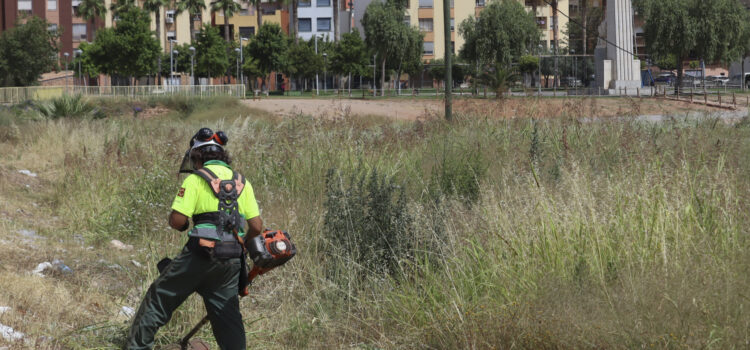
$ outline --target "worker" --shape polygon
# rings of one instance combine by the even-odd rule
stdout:
[[[242,241],[261,234],[262,223],[253,190],[249,182],[231,168],[231,159],[225,148],[228,138],[222,131],[214,133],[210,128],[202,128],[192,138],[180,172],[194,172],[184,180],[172,204],[172,210],[168,220],[171,227],[179,231],[186,231],[189,227],[189,219],[193,218],[193,229],[189,230],[187,243],[180,253],[162,272],[149,288],[135,315],[129,334],[127,349],[149,349],[153,347],[156,331],[169,321],[173,313],[192,293],[197,292],[203,299],[216,342],[221,349],[246,349],[246,341],[244,327],[239,307],[238,290],[243,289],[242,278],[247,279],[245,256]],[[220,201],[216,190],[218,184],[236,197],[229,196]],[[242,228],[246,221],[248,228],[246,234]]]

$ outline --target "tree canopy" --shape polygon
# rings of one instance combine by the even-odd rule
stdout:
[[[250,42],[246,47],[246,52],[247,57],[252,57],[255,61],[256,67],[264,78],[273,71],[284,71],[286,63],[286,55],[289,41],[279,25],[274,23],[264,23],[261,27],[257,34],[252,38]]]
[[[354,29],[353,33],[343,33],[341,39],[334,48],[330,60],[331,71],[340,74],[362,74],[369,62],[368,57],[368,51],[364,42],[361,38],[358,30]]]
[[[404,13],[403,9],[399,3],[390,1],[385,3],[374,1],[367,8],[361,22],[363,26],[366,38],[366,42],[372,51],[376,52],[381,66],[381,84],[384,88],[386,63],[402,48],[403,44],[400,40],[403,40],[408,26],[404,22]]]
[[[55,67],[58,50],[56,44],[57,34],[50,33],[48,29],[49,23],[37,17],[31,17],[23,24],[19,24],[0,34],[0,85],[5,86],[26,86],[36,84],[42,73],[49,72]]]
[[[541,33],[537,26],[535,16],[525,10],[522,4],[514,0],[492,1],[482,12],[478,19],[471,17],[463,21],[459,27],[459,32],[465,39],[464,47],[459,52],[460,57],[470,62],[479,62],[483,65],[498,62],[509,67],[512,61],[524,54],[534,51],[539,42]]]
[[[93,61],[102,73],[130,77],[137,77],[156,73],[156,63],[161,51],[160,46],[150,29],[150,17],[148,12],[135,7],[129,7],[119,14],[120,18],[115,28],[107,28],[100,30],[89,52]]]
[[[219,77],[225,74],[229,65],[227,49],[227,44],[219,35],[219,30],[207,23],[196,36],[196,41],[194,46],[196,50],[196,60],[195,72],[197,76],[212,77]]]

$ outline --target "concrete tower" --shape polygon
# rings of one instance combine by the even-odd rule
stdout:
[[[633,26],[633,13],[631,0],[608,0],[606,7],[606,15],[604,23],[600,27],[600,34],[607,38],[608,43],[600,39],[595,54],[598,86],[610,90],[610,93],[617,94],[627,89],[635,94],[637,88],[641,87],[640,61],[634,57],[633,48],[634,35]]]

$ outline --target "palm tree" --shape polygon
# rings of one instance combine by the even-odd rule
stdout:
[[[169,4],[168,0],[145,0],[143,4],[143,8],[147,11],[155,13],[155,29],[157,40],[161,44],[161,20],[160,16],[161,8],[166,6]],[[157,72],[160,72],[161,72],[162,60],[162,55],[158,55],[157,62]],[[161,74],[159,73],[158,78],[157,84],[161,86]]]
[[[177,3],[177,8],[178,14],[186,10],[190,17],[189,24],[190,22],[191,44],[195,41],[194,19],[196,14],[200,14],[206,9],[206,5],[204,0],[182,0]]]
[[[334,38],[334,42],[338,41],[340,39],[339,16],[339,0],[332,0],[333,14]]]
[[[211,10],[214,12],[222,11],[224,19],[224,33],[226,42],[230,44],[231,40],[229,33],[229,20],[234,14],[240,10],[240,5],[232,0],[215,0],[211,2]]]
[[[130,8],[134,6],[135,6],[135,0],[117,0],[112,2],[110,6],[110,10],[115,16],[126,11]]]
[[[255,7],[256,11],[257,19],[257,26],[256,33],[259,31],[262,24],[262,19],[261,4],[262,0],[246,0],[247,3],[252,6]]]
[[[90,22],[91,25],[92,41],[95,34],[95,24],[94,22],[95,18],[104,16],[106,13],[106,7],[103,0],[82,0],[78,7],[76,9],[76,16],[80,17]]]

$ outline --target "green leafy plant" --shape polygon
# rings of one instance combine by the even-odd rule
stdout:
[[[63,96],[44,102],[37,103],[36,106],[40,116],[49,119],[93,117],[99,119],[105,117],[94,105],[80,95],[63,95]]]

